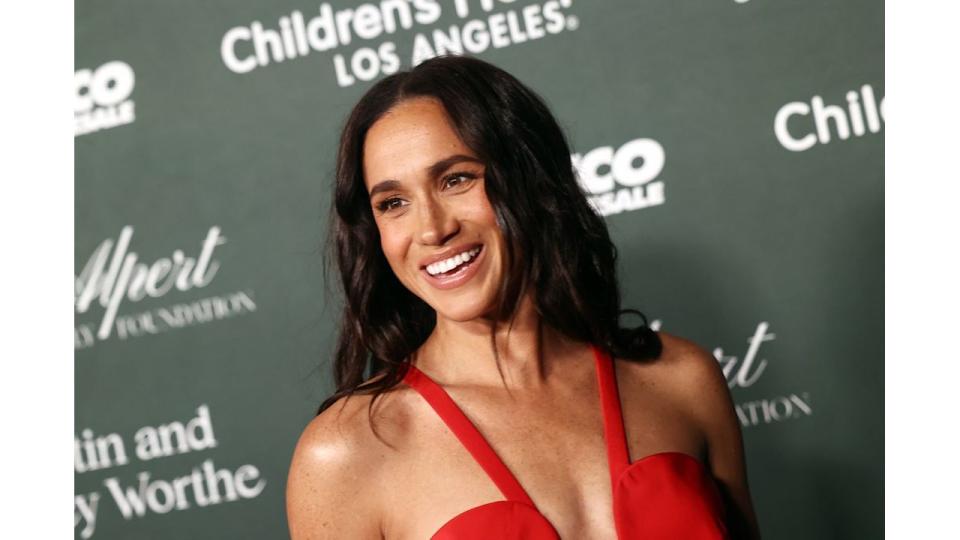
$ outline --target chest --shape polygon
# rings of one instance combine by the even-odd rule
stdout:
[[[529,400],[465,392],[454,394],[456,402],[529,495],[536,507],[563,538],[614,538],[613,494],[604,433],[604,419],[594,390],[542,396]],[[386,538],[428,538],[452,519],[479,506],[505,498],[482,465],[441,419],[427,410],[417,425],[418,433],[403,466],[394,468],[396,479],[387,483],[400,489],[392,490],[388,507],[402,511],[384,513]],[[674,451],[700,457],[702,441],[697,429],[679,408],[651,390],[647,396],[629,400],[630,414],[624,416],[625,432],[630,456],[635,459],[660,452]]]

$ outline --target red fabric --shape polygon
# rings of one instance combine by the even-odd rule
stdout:
[[[650,455],[631,463],[625,436],[615,372],[611,358],[599,349],[593,346],[599,387],[608,461],[613,489],[614,518],[619,540],[687,539],[692,540],[714,540],[727,539],[722,499],[711,475],[698,460],[681,452],[666,452]],[[489,503],[470,509],[451,518],[432,536],[432,540],[465,540],[496,539],[558,540],[559,536],[553,526],[538,510],[526,492],[479,431],[443,389],[420,370],[411,365],[403,381],[419,392],[448,426],[501,491],[506,500]]]

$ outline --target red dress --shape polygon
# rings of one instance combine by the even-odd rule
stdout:
[[[608,461],[613,488],[613,511],[619,540],[678,539],[701,540],[727,539],[722,499],[711,475],[697,459],[681,452],[664,452],[647,456],[631,463],[628,453],[614,367],[610,356],[593,346],[600,394]],[[432,540],[484,540],[491,539],[558,540],[559,536],[553,526],[538,510],[526,492],[478,430],[443,389],[420,370],[411,365],[403,381],[419,392],[487,473],[506,499],[482,505],[456,515],[431,536]]]

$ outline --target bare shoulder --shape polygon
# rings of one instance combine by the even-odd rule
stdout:
[[[643,379],[656,386],[658,396],[666,399],[682,412],[683,416],[692,420],[702,435],[710,454],[721,445],[728,445],[736,436],[733,431],[739,432],[731,397],[721,366],[713,356],[702,347],[687,339],[660,331],[658,335],[662,344],[661,356],[653,362],[631,363],[637,366],[634,370],[643,370]]]
[[[684,338],[660,331],[658,332],[663,348],[660,361],[665,381],[684,403],[688,405],[696,417],[706,421],[720,409],[729,406],[729,390],[720,365],[713,355],[697,344]]]
[[[727,385],[720,365],[712,355],[694,342],[659,330],[657,334],[662,344],[662,351],[659,357],[654,360],[638,362],[622,359],[618,360],[618,369],[626,375],[627,379],[624,384],[634,383],[638,388],[643,385],[654,385],[658,393],[681,405],[687,413],[696,413],[701,409],[708,412],[728,396]]]
[[[304,429],[294,450],[287,481],[286,500],[288,522],[292,539],[349,538],[382,538],[381,528],[383,495],[382,485],[392,485],[386,477],[396,456],[395,445],[402,442],[407,415],[402,391],[392,390],[381,395],[370,410],[372,395],[358,394],[340,399],[310,422]],[[377,434],[374,433],[372,422],[376,424]]]
[[[657,377],[702,430],[707,446],[708,465],[726,501],[728,525],[736,538],[759,538],[757,523],[749,491],[741,430],[727,382],[719,363],[712,354],[693,342],[664,332],[657,332],[664,348],[661,357],[654,365],[658,365],[659,372]]]
[[[729,430],[738,428],[734,421],[735,414],[726,381],[720,365],[712,355],[703,348],[690,340],[661,331],[657,333],[662,345],[661,355],[653,360],[643,361],[618,360],[618,371],[624,375],[621,385],[628,392],[647,395],[662,405],[664,413],[684,419],[696,433],[692,436],[701,440],[709,451],[729,439]],[[725,432],[725,437],[716,436]]]

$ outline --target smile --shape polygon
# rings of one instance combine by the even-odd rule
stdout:
[[[444,260],[429,265],[425,268],[432,277],[442,273],[447,273],[468,262],[474,258],[480,252],[480,247],[476,247]]]
[[[481,245],[429,265],[421,269],[428,283],[439,289],[450,289],[461,285],[473,277],[478,266],[477,262],[481,259],[484,252],[483,246]]]

